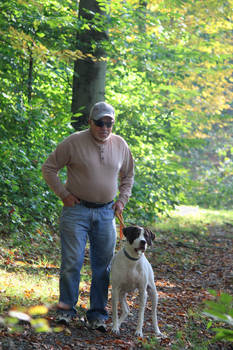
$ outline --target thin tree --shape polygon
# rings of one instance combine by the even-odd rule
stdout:
[[[77,50],[79,50],[83,53],[83,58],[78,58],[75,62],[74,66],[73,85],[71,110],[73,115],[72,120],[72,126],[77,130],[86,125],[88,118],[90,109],[93,104],[99,101],[103,101],[105,94],[105,83],[106,67],[105,52],[103,44],[108,38],[107,32],[105,26],[107,15],[105,11],[98,0],[80,0],[79,7],[79,27],[77,35]]]

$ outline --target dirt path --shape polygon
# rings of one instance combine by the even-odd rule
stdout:
[[[138,300],[137,296],[129,296],[129,303],[134,305],[131,309],[132,314],[123,326],[119,337],[110,333],[110,320],[108,326],[109,332],[104,334],[97,331],[88,330],[82,318],[73,322],[70,327],[59,333],[47,334],[35,334],[29,326],[25,324],[23,334],[10,334],[4,329],[0,329],[0,350],[61,350],[86,349],[142,349],[142,342],[149,349],[225,349],[231,349],[230,345],[222,343],[203,345],[212,336],[206,328],[206,321],[200,316],[200,312],[203,308],[203,300],[210,297],[208,290],[213,289],[219,292],[224,291],[232,294],[233,276],[232,269],[233,254],[232,250],[233,244],[233,228],[231,224],[224,227],[208,227],[206,235],[197,234],[176,238],[172,237],[172,233],[160,234],[147,256],[154,269],[157,287],[160,297],[158,311],[159,324],[162,331],[166,334],[165,338],[154,341],[151,320],[151,304],[148,302],[145,318],[144,333],[144,340],[135,339],[134,334],[137,318]],[[51,326],[55,326],[53,313],[48,315]],[[111,309],[109,304],[109,312],[111,317]]]

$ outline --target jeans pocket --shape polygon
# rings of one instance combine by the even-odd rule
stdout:
[[[115,212],[113,208],[112,209],[113,203],[108,204],[106,207],[105,206],[103,212],[105,216],[106,217],[112,220],[112,218],[113,220],[115,216]]]

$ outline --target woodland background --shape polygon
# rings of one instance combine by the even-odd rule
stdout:
[[[3,248],[2,255],[9,265],[17,254],[27,260],[31,248],[33,260],[38,253],[45,259],[52,258],[51,249],[43,245],[56,243],[58,219],[62,203],[48,188],[41,176],[41,165],[60,141],[73,132],[88,127],[87,115],[91,105],[97,100],[104,99],[115,107],[117,117],[114,132],[124,137],[131,148],[135,161],[136,176],[132,196],[124,211],[125,221],[153,226],[179,205],[189,205],[213,211],[216,219],[220,210],[230,211],[233,203],[233,180],[232,51],[232,0],[119,0],[115,1],[97,0],[76,1],[66,0],[13,0],[9,2],[2,0],[0,4],[0,181],[0,235]],[[30,298],[32,288],[28,288],[25,298]],[[10,238],[9,250],[4,251],[6,243]],[[25,252],[20,255],[17,246]],[[61,171],[61,177],[65,180],[65,173]]]
[[[1,39],[0,55],[1,93],[0,97],[1,167],[0,181],[1,203],[1,230],[15,233],[22,231],[28,237],[43,225],[56,225],[58,212],[61,204],[48,189],[41,176],[41,165],[48,155],[63,138],[75,131],[71,123],[73,117],[82,118],[82,109],[71,113],[71,104],[80,97],[74,95],[74,65],[79,60],[106,62],[105,99],[116,108],[117,121],[113,131],[124,137],[130,145],[136,164],[136,178],[132,197],[126,209],[126,217],[154,223],[160,212],[165,212],[179,203],[187,203],[215,207],[231,207],[233,190],[232,181],[232,129],[232,1],[170,1],[166,0],[150,1],[87,1],[98,5],[98,11],[89,20],[79,16],[79,2],[62,0],[32,1],[17,0],[9,2],[1,1],[0,23]],[[108,39],[100,41],[94,40],[90,41],[89,53],[83,54],[79,49],[82,43],[80,38],[83,32],[92,34],[93,26],[96,33],[103,31],[108,32]],[[97,44],[105,52],[105,57],[95,58]],[[88,127],[86,118],[78,128]]]

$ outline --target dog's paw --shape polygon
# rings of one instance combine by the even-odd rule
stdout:
[[[155,331],[156,338],[157,337],[162,338],[166,338],[166,335],[159,331]]]
[[[120,332],[119,328],[115,327],[112,327],[112,333],[116,334],[117,335],[121,334],[120,333]]]
[[[135,335],[137,337],[143,338],[143,332],[140,330],[136,330]]]

